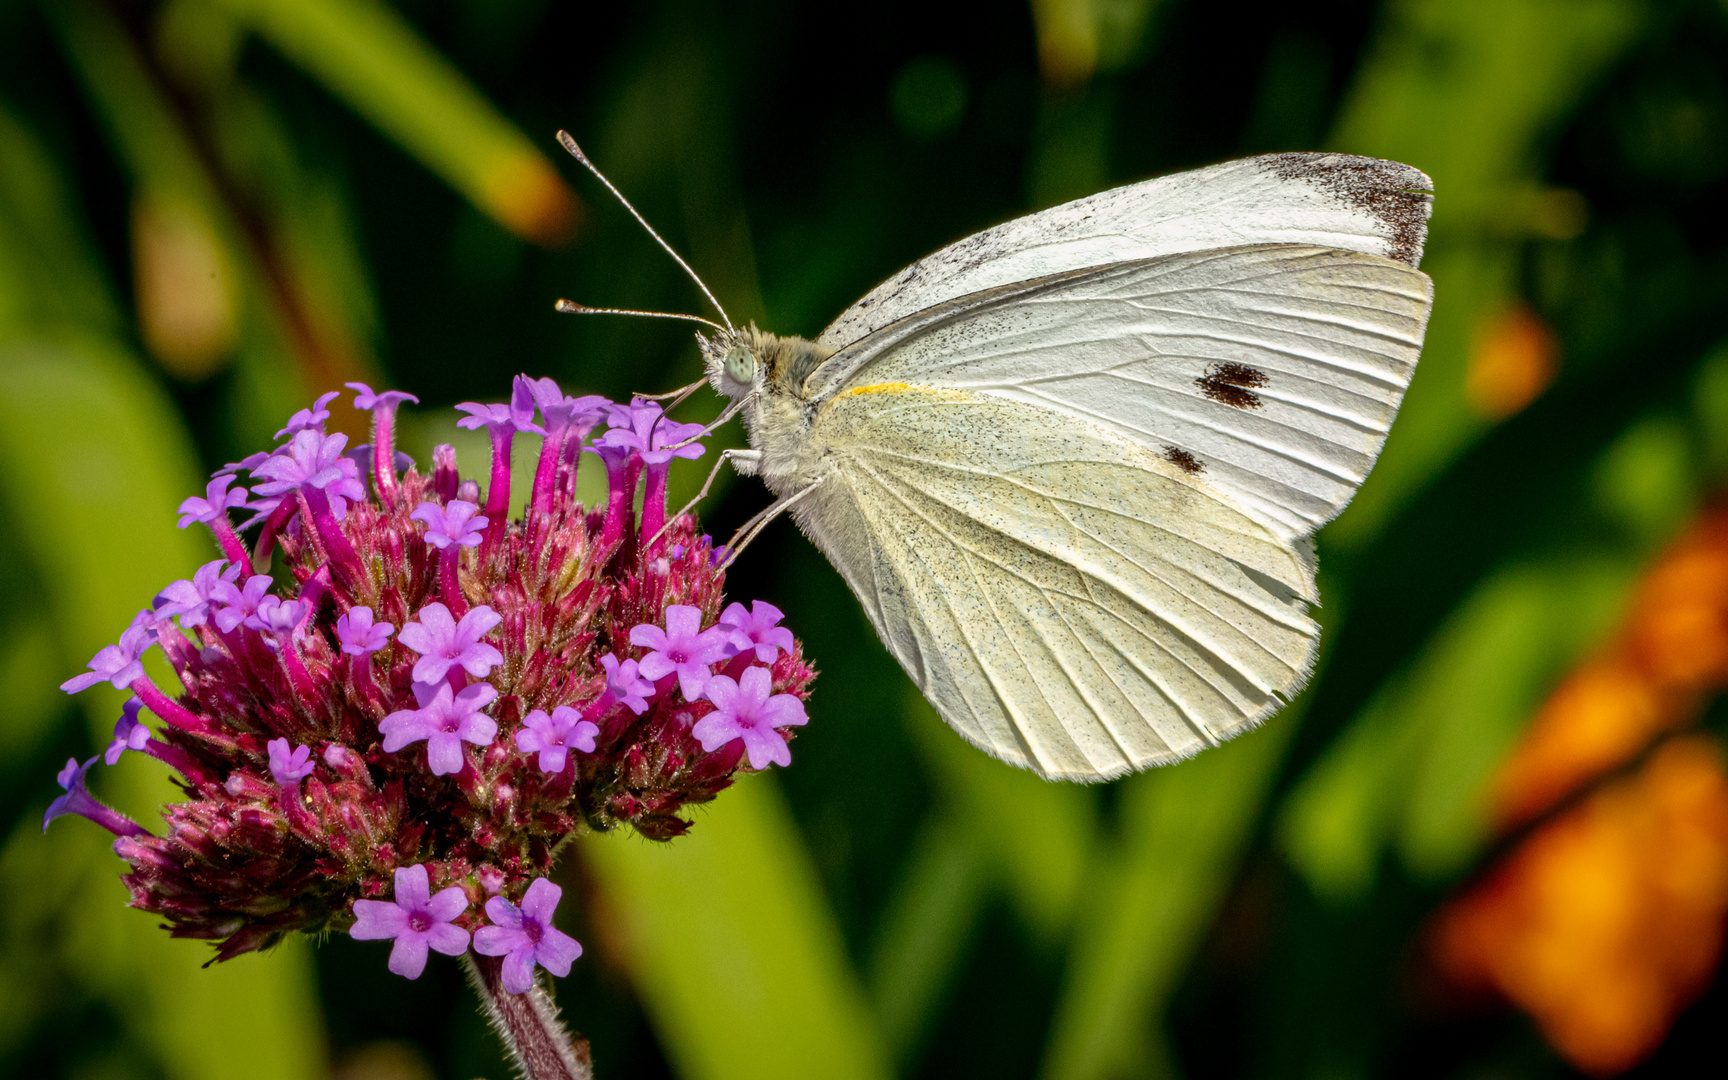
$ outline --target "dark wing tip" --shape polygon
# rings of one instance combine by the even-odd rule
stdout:
[[[1265,155],[1254,160],[1283,181],[1304,181],[1325,195],[1372,215],[1386,236],[1386,256],[1414,267],[1419,265],[1425,241],[1434,192],[1433,180],[1417,168],[1394,161],[1336,153],[1298,152]]]

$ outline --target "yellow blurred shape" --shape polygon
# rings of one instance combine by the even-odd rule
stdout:
[[[1660,746],[1638,773],[1605,786],[1577,807],[1541,828],[1477,887],[1443,911],[1436,928],[1435,946],[1441,966],[1462,983],[1491,986],[1531,1014],[1555,1048],[1583,1072],[1606,1077],[1636,1065],[1660,1045],[1675,1017],[1708,986],[1722,947],[1724,914],[1728,912],[1728,782],[1719,745],[1705,736],[1686,736]]]
[[[1728,513],[1718,511],[1705,515],[1646,576],[1635,601],[1628,646],[1636,659],[1659,682],[1689,689],[1728,683]]]
[[[1577,667],[1548,698],[1495,779],[1495,816],[1502,826],[1512,826],[1539,815],[1579,786],[1635,757],[1653,738],[1696,714],[1701,693],[1728,684],[1728,508],[1704,512],[1655,562],[1638,585],[1616,638],[1596,656]]]
[[[547,246],[561,245],[572,239],[577,227],[579,206],[570,188],[544,157],[532,152],[502,154],[485,171],[481,180],[485,209],[513,232],[526,239]]]
[[[152,353],[172,376],[193,381],[208,377],[223,368],[236,338],[236,300],[234,274],[221,240],[208,218],[180,200],[143,193],[133,202],[132,239],[136,304],[142,337]]]
[[[1495,779],[1492,801],[1497,821],[1509,825],[1529,820],[1551,807],[1583,783],[1635,756],[1664,725],[1668,715],[1658,695],[1641,673],[1614,657],[1594,661],[1573,672],[1545,703],[1517,748],[1502,766]]]
[[[1099,50],[1098,31],[1091,0],[1032,0],[1032,11],[1039,53],[1040,70],[1046,84],[1057,89],[1077,88],[1088,82],[1096,70]]]
[[[1551,385],[1558,371],[1559,361],[1556,338],[1543,321],[1525,305],[1518,304],[1495,315],[1480,328],[1469,357],[1466,378],[1466,395],[1472,409],[1482,417],[1499,421],[1522,410]]]

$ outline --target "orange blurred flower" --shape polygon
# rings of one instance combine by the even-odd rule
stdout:
[[[1492,799],[1496,820],[1505,828],[1533,819],[1588,781],[1632,759],[1658,735],[1693,719],[1705,692],[1728,685],[1728,507],[1705,512],[1653,565],[1637,588],[1619,634],[1604,650],[1575,669],[1548,699],[1494,781]]]
[[[1728,779],[1717,744],[1704,736],[1686,736],[1662,745],[1636,774],[1607,784],[1574,809],[1541,828],[1471,892],[1442,912],[1435,940],[1443,968],[1461,983],[1492,986],[1533,1016],[1553,1045],[1579,1069],[1595,1075],[1608,1076],[1634,1065],[1658,1048],[1678,1014],[1709,985],[1722,945],[1724,912],[1728,909]]]
[[[1708,985],[1721,953],[1728,905],[1728,776],[1716,741],[1694,734],[1660,744],[1633,774],[1610,781],[1536,830],[1479,883],[1440,912],[1433,940],[1438,963],[1458,984],[1492,988],[1532,1015],[1554,1046],[1580,1070],[1606,1076],[1635,1065],[1660,1045],[1673,1021]],[[1567,676],[1542,707],[1493,782],[1495,819],[1505,831],[1536,819],[1699,715],[1706,694],[1728,686],[1728,508],[1703,514],[1645,574],[1614,641]]]
[[[1551,385],[1559,370],[1558,344],[1552,331],[1527,305],[1519,304],[1494,316],[1480,327],[1468,358],[1465,389],[1468,402],[1480,416],[1498,421],[1522,410]]]

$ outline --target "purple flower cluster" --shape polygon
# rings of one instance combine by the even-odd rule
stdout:
[[[526,991],[536,966],[563,976],[582,948],[551,924],[561,891],[548,880],[557,850],[573,834],[628,825],[650,839],[671,839],[690,828],[682,808],[711,799],[741,771],[787,764],[813,673],[772,604],[722,604],[723,572],[692,517],[666,522],[665,487],[671,461],[700,456],[702,427],[671,422],[655,404],[567,396],[549,379],[518,378],[510,404],[462,404],[463,426],[488,429],[494,453],[487,488],[459,476],[453,449],[438,447],[428,476],[394,450],[394,413],[410,396],[351,384],[373,417],[373,442],[355,451],[325,428],[333,393],[292,417],[277,448],[226,468],[180,507],[180,526],[207,525],[223,556],[167,587],[63,689],[73,693],[104,681],[131,694],[102,758],[110,766],[131,750],[174,768],[188,799],[164,807],[165,833],[158,836],[96,800],[85,783],[96,760],[68,762],[45,820],[79,814],[113,831],[133,905],[164,917],[174,935],[216,940],[219,960],[267,946],[288,931],[346,930],[358,939],[393,939],[389,970],[416,978],[431,951],[488,957],[509,992]],[[525,516],[509,520],[511,442],[523,432],[543,438]],[[573,496],[584,453],[597,455],[610,480],[606,506],[586,509]],[[175,697],[152,682],[141,659],[160,646],[184,690]],[[252,514],[237,531],[229,512]]]

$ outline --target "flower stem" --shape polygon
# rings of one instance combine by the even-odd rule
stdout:
[[[374,484],[381,504],[386,508],[394,506],[397,486],[394,460],[393,425],[396,408],[394,404],[380,406],[374,409],[374,435],[372,447]]]
[[[543,442],[531,492],[531,513],[542,516],[550,513],[553,505],[557,476],[564,444],[564,433],[552,434],[550,432]]]
[[[453,544],[439,552],[439,584],[440,592],[454,617],[460,618],[468,611],[468,605],[460,587],[459,566],[461,553],[464,549],[460,545]]]
[[[471,952],[463,955],[464,965],[485,1013],[506,1046],[510,1059],[524,1080],[592,1080],[588,1043],[579,1037],[573,1039],[559,1019],[558,1010],[546,992],[538,985],[521,995],[507,993],[502,986],[502,958],[480,956]]]
[[[245,566],[249,563],[245,546],[224,514],[210,523],[210,527],[216,538],[225,559],[238,565]]]
[[[640,534],[645,545],[660,534],[664,525],[667,511],[666,494],[670,462],[647,466],[645,470],[644,498],[640,529]]]

